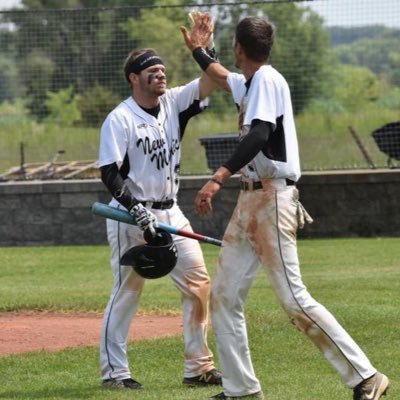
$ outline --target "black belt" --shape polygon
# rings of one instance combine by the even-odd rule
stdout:
[[[150,201],[142,201],[140,202],[143,206],[154,209],[162,209],[160,210],[168,209],[172,208],[172,207],[174,204],[174,200],[172,199],[164,201],[158,201],[154,202]]]
[[[241,179],[240,184],[240,189],[246,191],[258,190],[263,188],[263,184],[262,181],[242,181]],[[286,178],[286,185],[289,186],[294,186],[295,184],[295,182],[291,180]]]

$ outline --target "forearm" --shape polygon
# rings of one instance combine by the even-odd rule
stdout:
[[[230,72],[224,67],[219,63],[213,63],[211,64],[210,64],[205,72],[215,83],[217,85],[227,91],[230,92],[230,88],[227,82],[227,78]]]
[[[200,100],[202,100],[209,96],[218,86],[218,85],[214,80],[209,77],[207,73],[203,71],[200,78],[199,87],[199,94]]]
[[[267,144],[268,139],[273,130],[272,124],[268,122],[255,120],[252,124],[250,131],[241,141],[229,160],[223,164],[232,174],[234,174],[250,162]]]
[[[229,85],[227,83],[227,78],[230,72],[224,67],[214,58],[208,54],[205,48],[201,47],[197,47],[191,52],[194,58],[201,68],[213,82],[227,91],[230,91]]]
[[[113,163],[100,168],[101,172],[101,177],[102,181],[114,198],[122,205],[129,210],[138,202],[127,187],[119,171],[117,164]]]

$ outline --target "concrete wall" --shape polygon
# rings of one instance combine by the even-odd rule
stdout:
[[[107,203],[110,197],[100,180],[77,180],[75,181],[50,181],[10,182],[0,183],[0,246],[39,245],[102,244],[106,243],[105,228],[105,219],[91,214],[91,205],[96,201]],[[372,170],[313,173],[304,173],[298,184],[301,201],[314,219],[314,223],[297,232],[301,238],[391,236],[400,236],[400,213],[399,209],[400,187],[400,170]],[[237,177],[231,178],[214,200],[214,212],[212,216],[199,219],[194,210],[193,201],[196,193],[209,177],[199,177],[182,177],[179,198],[180,206],[191,221],[195,231],[212,237],[221,238],[225,227],[233,210],[239,190]]]

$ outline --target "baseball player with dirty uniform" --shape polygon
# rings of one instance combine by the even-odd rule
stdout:
[[[142,49],[129,54],[124,67],[125,76],[132,88],[132,96],[123,101],[108,115],[101,128],[99,158],[102,180],[113,196],[110,205],[129,211],[135,217],[138,227],[107,219],[107,235],[111,250],[111,266],[114,277],[114,285],[104,316],[101,335],[100,352],[101,373],[103,386],[131,389],[141,389],[143,385],[133,379],[128,365],[127,342],[129,328],[137,310],[145,279],[129,265],[122,265],[121,259],[132,247],[136,248],[157,235],[157,221],[192,232],[190,224],[177,204],[181,147],[181,142],[188,119],[203,110],[207,104],[206,98],[216,86],[205,74],[183,86],[167,89],[166,69],[162,60],[153,49]],[[207,344],[207,334],[210,281],[199,243],[195,240],[180,236],[173,236],[174,248],[177,252],[176,265],[169,274],[173,282],[181,293],[183,313],[184,354],[185,358],[183,383],[189,386],[221,384],[221,375],[214,366],[213,355]]]
[[[315,344],[349,387],[353,389],[353,400],[378,400],[385,394],[389,384],[388,378],[373,367],[364,353],[328,310],[312,298],[302,280],[297,252],[296,232],[310,217],[300,203],[296,182],[300,177],[300,168],[297,139],[289,88],[283,76],[267,63],[273,43],[274,35],[274,26],[265,19],[257,17],[245,17],[236,27],[233,49],[236,67],[241,68],[242,74],[231,73],[209,56],[204,50],[204,43],[199,38],[205,39],[212,29],[204,24],[194,26],[202,33],[195,36],[184,28],[181,29],[186,43],[201,68],[222,87],[231,93],[239,111],[239,125],[241,140],[237,149],[228,161],[220,167],[198,193],[195,200],[196,209],[201,216],[212,212],[212,199],[227,179],[236,172],[240,172],[240,192],[236,207],[225,232],[216,273],[213,279],[211,295],[211,312],[221,366],[224,391],[211,399],[264,398],[260,383],[255,374],[250,355],[244,313],[244,305],[251,285],[261,265],[264,269],[279,302],[288,315],[291,322]]]

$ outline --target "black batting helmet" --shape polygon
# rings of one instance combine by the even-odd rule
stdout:
[[[123,265],[131,265],[138,274],[144,278],[149,279],[154,279],[162,277],[170,273],[175,266],[177,261],[177,249],[173,241],[172,237],[169,233],[156,228],[156,234],[154,238],[149,239],[147,244],[136,246],[130,249],[121,257],[120,262]]]

